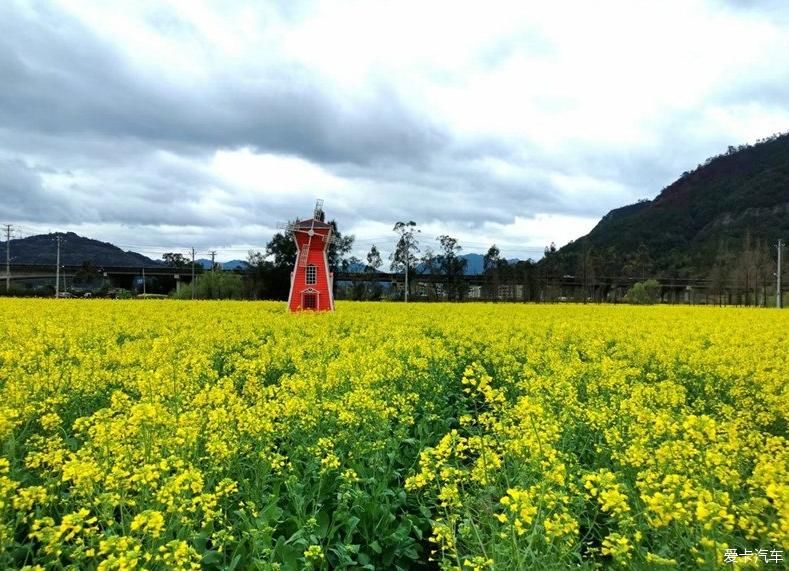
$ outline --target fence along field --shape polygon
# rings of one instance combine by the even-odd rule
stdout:
[[[786,441],[789,313],[767,310],[669,307],[474,305],[339,304],[336,314],[286,315],[284,304],[231,302],[7,300],[0,300],[0,566],[41,568],[326,569],[507,569],[618,566],[633,568],[714,568],[750,550],[752,561],[777,563],[789,541],[789,448]]]

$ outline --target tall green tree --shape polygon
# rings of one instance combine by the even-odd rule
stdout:
[[[542,290],[540,296],[540,301],[547,301],[554,297],[556,293],[551,287],[552,281],[556,280],[561,272],[559,256],[557,254],[557,247],[553,241],[550,245],[545,247],[543,259],[539,262],[542,269]]]
[[[273,263],[265,259],[265,255],[259,251],[249,250],[247,258],[247,266],[243,273],[244,293],[245,297],[249,299],[266,299],[271,297],[269,290],[271,275],[273,267]]]
[[[405,285],[405,301],[407,301],[411,288],[409,281],[409,274],[414,275],[417,261],[416,255],[419,251],[418,241],[415,235],[421,232],[417,227],[417,223],[413,221],[404,222],[399,220],[393,227],[393,231],[397,233],[399,237],[394,250],[390,256],[391,263],[390,267],[392,271],[401,271],[404,273]]]
[[[366,256],[365,272],[369,274],[373,274],[378,272],[383,264],[382,258],[377,246],[373,244]],[[380,300],[382,293],[382,288],[381,284],[374,280],[372,280],[366,284],[364,295],[365,299],[374,300]]]
[[[285,233],[277,232],[266,245],[266,258],[270,259],[274,267],[280,269],[287,269],[290,271],[294,266],[296,261],[297,251],[296,245],[293,237]]]
[[[267,244],[265,256],[270,263],[266,268],[268,276],[268,281],[266,292],[268,299],[287,300],[290,288],[290,276],[296,262],[297,250],[293,237],[285,233],[277,232]]]
[[[486,297],[495,301],[499,299],[501,258],[499,249],[494,243],[489,249],[483,258],[483,272],[486,278]]]
[[[538,265],[530,258],[525,261],[521,260],[512,265],[507,268],[519,281],[523,286],[521,297],[521,301],[534,301],[539,299],[540,291],[540,285],[538,273]]]
[[[383,263],[379,250],[374,243],[371,248],[366,257],[367,262],[366,269],[369,273],[374,273],[378,272]]]
[[[340,271],[344,272],[348,271],[353,262],[350,258],[349,255],[352,250],[355,239],[355,235],[344,235],[339,231],[337,222],[333,219],[329,223],[332,228],[333,241],[329,244],[327,251],[327,255],[330,271],[336,272]]]
[[[466,266],[467,260],[458,256],[462,249],[456,239],[448,235],[442,235],[437,238],[440,243],[442,253],[440,256],[440,265],[442,272],[446,277],[447,298],[451,301],[458,300],[462,300],[465,293],[462,280],[458,279],[462,276]]]
[[[427,245],[420,259],[420,262],[422,273],[433,276],[439,273],[439,258],[431,247]],[[435,300],[438,296],[437,286],[436,282],[431,280],[428,284],[427,289],[428,300]]]
[[[175,267],[185,267],[190,264],[190,260],[180,253],[174,252],[167,252],[162,255],[162,259],[168,266]]]
[[[73,283],[76,285],[92,285],[95,283],[103,280],[102,273],[97,267],[95,267],[91,261],[83,261],[82,265],[76,272],[74,276]]]

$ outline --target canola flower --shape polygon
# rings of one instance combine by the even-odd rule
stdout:
[[[544,568],[720,568],[727,550],[785,550],[789,545],[789,450],[786,427],[789,410],[789,312],[713,308],[339,303],[337,313],[290,315],[280,303],[1,299],[0,306],[0,564],[1,568],[188,569],[406,569],[422,564],[457,570]]]

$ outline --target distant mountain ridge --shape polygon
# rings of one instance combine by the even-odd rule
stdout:
[[[55,265],[57,258],[57,238],[61,237],[60,264],[68,266],[78,266],[88,262],[96,266],[112,266],[159,267],[165,264],[160,261],[153,260],[141,254],[130,251],[125,251],[112,244],[80,236],[72,232],[37,235],[19,239],[12,239],[10,247],[11,264]],[[3,241],[0,245],[0,260],[5,260],[7,243]]]
[[[645,273],[656,276],[706,276],[716,264],[732,264],[747,247],[766,257],[778,238],[789,238],[789,134],[781,134],[763,140],[752,146],[729,147],[726,153],[709,159],[662,190],[656,198],[618,208],[605,215],[590,233],[561,248],[547,263],[564,272],[578,272],[584,255],[598,274]]]
[[[11,264],[55,265],[57,253],[57,236],[61,237],[61,265],[78,266],[88,262],[95,266],[159,267],[166,265],[163,261],[154,260],[136,252],[126,251],[110,243],[80,236],[73,232],[44,234],[11,240]],[[467,261],[465,275],[477,275],[483,273],[484,255],[475,253],[468,253],[459,256]],[[220,263],[223,270],[242,270],[249,266],[244,260],[231,260]],[[211,269],[211,259],[200,258],[194,261],[205,269]],[[366,265],[362,263],[350,265],[349,272],[365,272]],[[6,242],[0,242],[0,262],[5,259]],[[518,261],[513,258],[510,263]]]
[[[467,253],[458,257],[465,259],[467,263],[464,271],[465,275],[479,275],[484,273],[484,255],[476,253]],[[507,263],[512,265],[520,261],[518,258],[507,259]]]
[[[236,270],[240,269],[242,270],[247,268],[249,264],[245,261],[241,260],[232,260],[225,262],[218,262],[223,270]],[[201,266],[206,270],[210,270],[212,266],[212,261],[209,259],[200,258],[200,259],[195,260],[195,263]]]

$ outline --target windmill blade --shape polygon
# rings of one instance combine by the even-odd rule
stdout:
[[[304,250],[300,251],[299,260],[299,267],[306,267],[307,265],[312,240],[314,232],[310,229],[308,241]]]
[[[299,261],[300,265],[304,268],[307,264],[308,258],[312,240],[315,235],[314,227],[315,223],[315,219],[313,218],[309,229],[307,233],[309,237],[306,248],[304,252]]]
[[[320,219],[320,216],[323,212],[323,208],[324,200],[322,199],[318,199],[317,198],[316,203],[314,210],[313,219]]]
[[[294,231],[295,223],[291,222],[283,223],[285,222],[278,222],[276,225],[276,229],[283,231],[286,234],[292,234]]]

